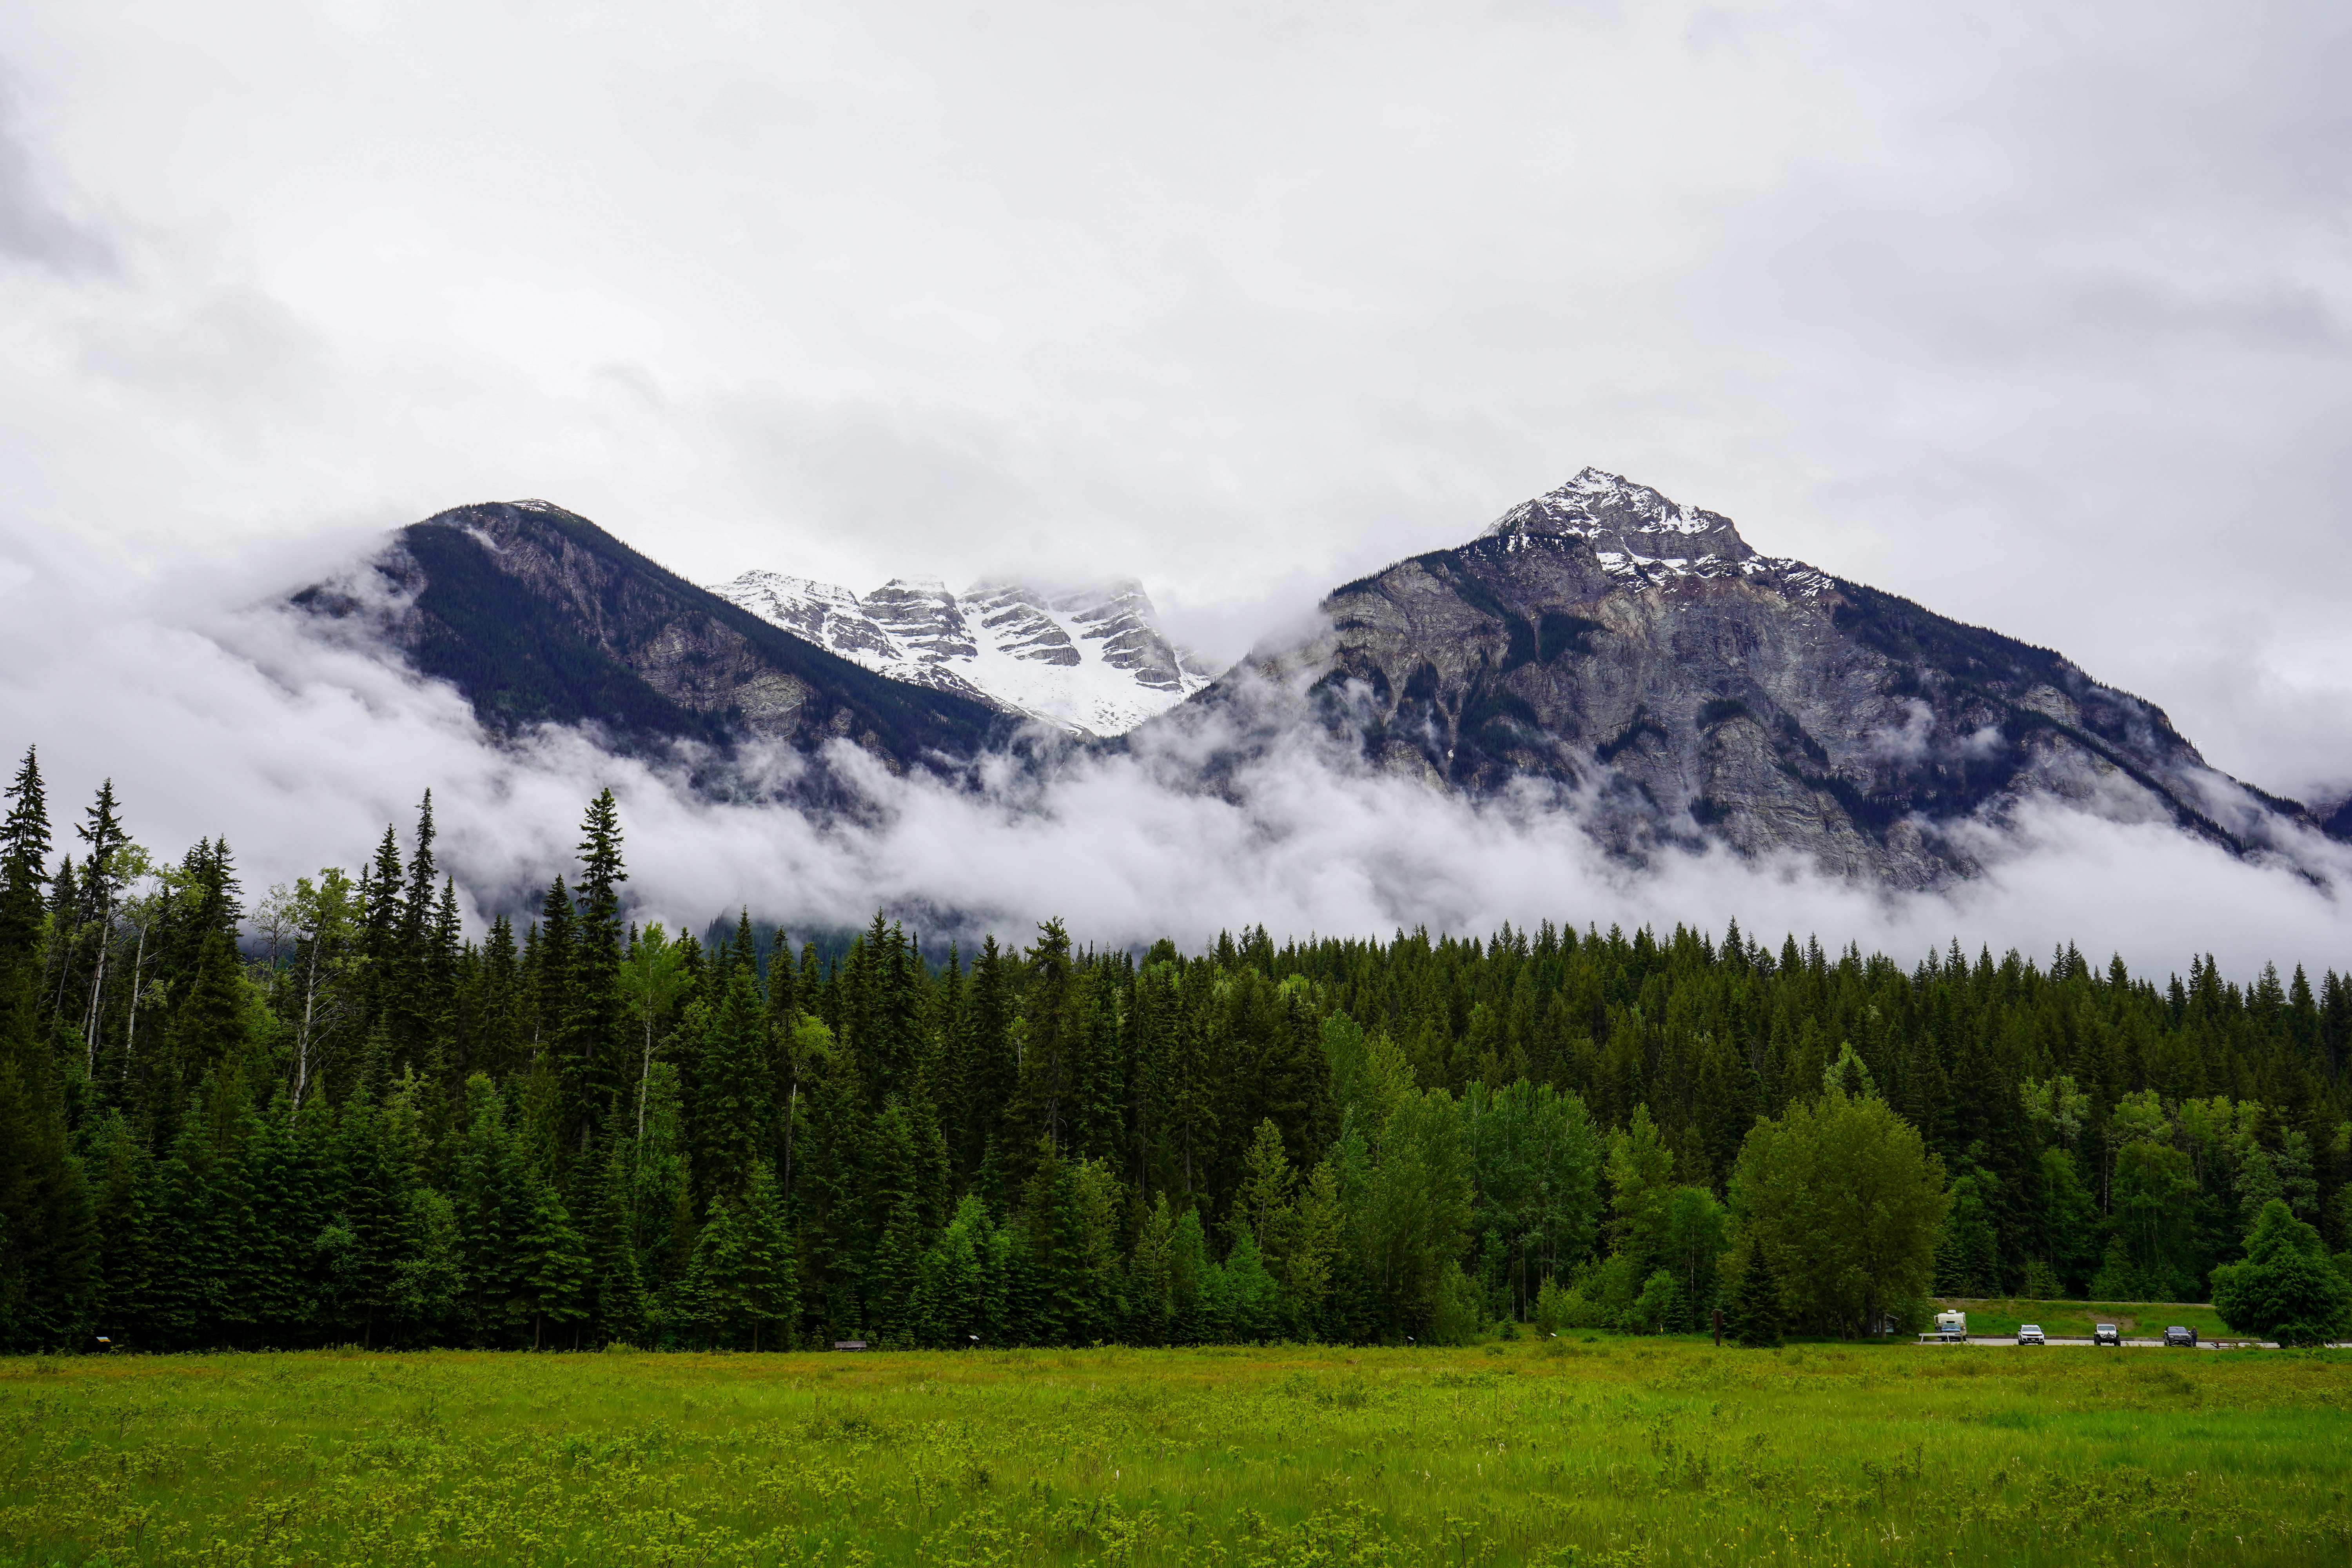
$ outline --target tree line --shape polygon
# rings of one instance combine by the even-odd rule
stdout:
[[[631,920],[622,832],[609,790],[587,806],[577,855],[527,918],[467,934],[426,798],[406,839],[390,826],[369,858],[247,898],[223,840],[163,861],[131,841],[110,783],[67,833],[54,831],[36,753],[26,752],[0,825],[0,1348],[393,1345],[737,1347],[1321,1341],[1456,1342],[1496,1330],[1704,1331],[1720,1311],[1741,1342],[1910,1327],[1932,1293],[2218,1300],[2247,1320],[2318,1338],[2345,1328],[2352,1141],[2345,1098],[2352,979],[2226,981],[2209,956],[2161,984],[2062,948],[2045,963],[1950,949],[1915,963],[1743,935],[1506,927],[1488,938],[1286,941],[1247,929],[1199,953],[1081,947],[1053,920],[1019,946],[933,949],[884,916],[830,952],[739,917],[698,934]]]

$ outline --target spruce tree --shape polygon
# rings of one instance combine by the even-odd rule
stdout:
[[[402,1067],[419,1060],[431,1035],[436,1009],[432,969],[437,868],[433,848],[436,834],[430,790],[426,791],[420,805],[414,853],[409,861],[404,884],[386,894],[391,930],[379,984],[383,987],[383,1017],[392,1043],[394,1063]]]
[[[266,1114],[249,1112],[243,1118],[244,1165],[252,1229],[247,1240],[247,1289],[253,1293],[248,1311],[261,1344],[289,1347],[307,1337],[310,1310],[305,1285],[307,1247],[316,1229],[308,1198],[310,1184],[302,1180],[297,1166],[291,1100],[281,1087]]]
[[[362,911],[359,942],[363,980],[362,1010],[372,1023],[397,1003],[404,968],[399,942],[403,910],[404,866],[395,828],[388,823],[371,865],[363,867],[357,889]]]
[[[876,1338],[895,1343],[913,1337],[912,1310],[920,1278],[921,1258],[929,1238],[923,1222],[920,1158],[914,1129],[899,1100],[890,1098],[873,1125],[867,1169],[871,1221],[877,1232],[870,1258],[861,1271],[866,1293],[866,1326]]]
[[[207,1348],[215,1341],[214,1327],[205,1315],[217,1261],[209,1247],[215,1234],[209,1221],[211,1199],[200,1138],[194,1121],[183,1121],[167,1153],[151,1167],[151,1186],[146,1196],[152,1218],[145,1287],[133,1337],[142,1349],[171,1351]]]
[[[845,1338],[856,1332],[860,1319],[858,1282],[867,1250],[867,1141],[861,1088],[854,1064],[834,1047],[829,1033],[818,1024],[803,1028],[803,1112],[793,1144],[793,1209],[802,1229],[803,1310],[829,1329],[821,1338]]]
[[[1784,1310],[1780,1285],[1767,1247],[1752,1243],[1748,1248],[1727,1300],[1726,1328],[1734,1344],[1747,1348],[1771,1348],[1780,1345]]]
[[[592,1269],[591,1289],[594,1331],[601,1342],[641,1342],[647,1328],[647,1306],[635,1244],[632,1204],[631,1143],[626,1141],[617,1102],[608,1111],[604,1131],[596,1147],[591,1171],[593,1190],[588,1214],[587,1236]]]
[[[47,1052],[32,1042],[0,1040],[0,1348],[19,1352],[72,1346],[88,1331],[101,1302],[98,1237],[81,1162],[72,1152],[57,1074]]]
[[[1016,1082],[1015,1052],[1010,1037],[1013,1003],[1003,957],[992,934],[986,937],[972,969],[965,1023],[966,1100],[959,1109],[958,1174],[969,1187],[976,1182],[982,1161],[992,1148],[1001,1147]]]
[[[780,1185],[772,1166],[764,1160],[755,1163],[740,1217],[740,1297],[753,1350],[791,1350],[799,1314],[798,1270]]]
[[[577,905],[571,1008],[565,1029],[567,1072],[574,1077],[571,1110],[576,1123],[569,1136],[584,1152],[591,1131],[620,1091],[626,1022],[621,987],[622,936],[620,884],[629,879],[623,865],[616,803],[606,787],[591,803],[582,826],[582,873],[576,887]]]
[[[467,1120],[457,1157],[456,1199],[467,1288],[466,1309],[469,1332],[475,1343],[505,1344],[526,1311],[523,1245],[530,1227],[532,1195],[520,1170],[509,1129],[506,1104],[496,1083],[478,1077],[467,1083]]]
[[[87,1331],[101,1302],[104,1282],[89,1191],[70,1142],[60,1066],[40,1036],[38,946],[50,832],[37,755],[29,749],[5,795],[13,804],[0,829],[0,1348],[16,1351],[68,1346]]]
[[[241,1052],[247,1031],[246,985],[232,937],[215,930],[205,937],[191,985],[173,1014],[171,1026],[171,1077],[177,1084],[192,1086],[217,1065],[231,1060]]]
[[[715,1202],[696,1237],[682,1291],[681,1322],[693,1342],[705,1349],[730,1348],[748,1318],[742,1240],[734,1201],[723,1198]]]
[[[1020,1008],[1023,1034],[1017,1085],[1010,1120],[1015,1135],[1005,1146],[1008,1151],[1024,1156],[1044,1146],[1061,1153],[1073,1131],[1075,1074],[1080,1022],[1070,939],[1058,920],[1042,923],[1040,937],[1028,954],[1026,984]]]
[[[406,1194],[401,1173],[387,1157],[380,1107],[363,1092],[344,1102],[335,1118],[331,1173],[336,1194],[331,1229],[335,1237],[329,1267],[342,1327],[372,1348],[377,1327],[391,1301],[393,1283],[403,1254],[407,1215]]]
[[[1129,1335],[1144,1345],[1167,1343],[1172,1324],[1172,1279],[1176,1226],[1164,1192],[1157,1195],[1138,1235],[1131,1257]]]
[[[87,1156],[93,1226],[98,1250],[96,1271],[100,1287],[93,1315],[93,1331],[119,1344],[131,1343],[131,1331],[145,1300],[148,1280],[152,1159],[147,1142],[136,1133],[121,1108],[109,1108],[88,1131]]]
[[[36,1037],[39,985],[37,961],[43,915],[43,889],[48,880],[47,867],[51,839],[44,787],[35,751],[29,749],[5,795],[12,804],[0,826],[0,1056],[30,1048]]]
[[[207,1264],[204,1276],[202,1315],[219,1331],[222,1342],[250,1350],[267,1298],[265,1274],[269,1259],[266,1227],[258,1212],[251,1163],[252,1134],[257,1122],[240,1061],[227,1058],[205,1076],[200,1097],[203,1117],[199,1124],[208,1197],[202,1217],[203,1236],[197,1247]]]
[[[578,1321],[585,1316],[592,1264],[584,1243],[553,1184],[541,1179],[532,1184],[528,1216],[517,1246],[519,1300],[532,1322],[532,1350],[544,1346],[548,1328]]]
[[[759,994],[747,921],[726,956],[707,1005],[689,1011],[689,1027],[698,1012],[702,1022],[688,1079],[689,1104],[696,1138],[694,1152],[697,1190],[706,1202],[717,1196],[740,1197],[747,1186],[753,1160],[761,1155],[772,1123],[768,1094],[773,1077],[768,1056],[768,1020]]]

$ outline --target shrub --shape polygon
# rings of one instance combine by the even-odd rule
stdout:
[[[2352,1288],[2336,1270],[2315,1228],[2294,1217],[2283,1199],[2272,1199],[2264,1205],[2248,1239],[2246,1260],[2213,1269],[2213,1304],[2220,1317],[2234,1331],[2276,1340],[2282,1345],[2319,1344],[2341,1336],[2352,1321]]]
[[[1486,1321],[1481,1290],[1456,1264],[1441,1279],[1430,1334],[1431,1343],[1447,1345],[1467,1345],[1478,1339]]]
[[[1538,1291],[1535,1304],[1535,1324],[1547,1337],[1570,1325],[1569,1316],[1574,1299],[1570,1291],[1562,1289],[1556,1278],[1547,1277]]]

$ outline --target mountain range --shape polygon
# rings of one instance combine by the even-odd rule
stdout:
[[[1142,585],[1131,579],[1073,591],[1049,592],[1009,581],[982,582],[956,595],[935,579],[895,579],[862,597],[846,589],[774,571],[753,570],[710,591],[812,644],[896,680],[966,696],[1009,714],[1034,719],[1086,736],[1120,735],[1206,686],[1215,672],[1166,638]]]
[[[1631,862],[1671,847],[1794,858],[1846,879],[1899,887],[1932,886],[1973,874],[1983,836],[2032,801],[2053,801],[2113,820],[2165,822],[2244,858],[2294,861],[2297,835],[2342,827],[2211,769],[2155,704],[2100,682],[2058,653],[1947,618],[1907,600],[1750,547],[1727,516],[1682,505],[1622,477],[1589,468],[1558,489],[1513,508],[1465,544],[1415,556],[1332,591],[1309,633],[1264,645],[1219,678],[1165,637],[1139,584],[1058,592],[991,579],[956,595],[930,579],[899,578],[865,595],[776,570],[751,570],[712,588],[689,584],[577,515],[539,500],[460,507],[400,531],[373,558],[292,596],[328,630],[364,636],[425,677],[450,681],[493,731],[548,723],[589,726],[610,746],[854,743],[897,769],[946,770],[1041,735],[1148,756],[1181,787],[1223,787],[1242,766],[1306,742],[1326,759],[1475,795],[1535,792],[1575,811],[1599,841]]]

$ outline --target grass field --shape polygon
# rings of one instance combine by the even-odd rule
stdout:
[[[1686,1341],[1557,1340],[1448,1351],[1273,1349],[770,1355],[303,1354],[0,1362],[0,1563],[398,1564],[402,1563],[1257,1564],[1501,1563],[2344,1563],[2352,1561],[2352,1353],[2133,1350],[2109,1355],[1822,1345],[1744,1352]]]

